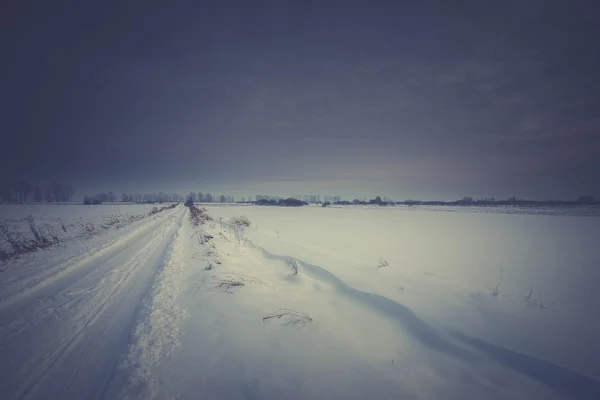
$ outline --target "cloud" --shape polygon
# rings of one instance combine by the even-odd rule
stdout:
[[[329,7],[308,8],[300,3],[283,7],[205,8],[147,8],[143,14],[122,10],[126,28],[106,31],[115,13],[101,13],[91,26],[55,33],[37,45],[33,38],[48,32],[29,26],[18,27],[33,39],[27,41],[31,54],[67,54],[71,57],[49,57],[53,62],[29,63],[10,73],[19,84],[11,85],[6,97],[12,99],[5,131],[14,133],[0,161],[3,172],[21,164],[42,174],[98,180],[218,182],[235,186],[250,182],[292,183],[298,187],[352,187],[417,189],[425,192],[486,191],[526,178],[533,188],[537,182],[552,182],[543,174],[556,174],[557,192],[562,190],[560,182],[586,175],[580,182],[593,182],[599,173],[581,166],[593,165],[599,157],[597,106],[600,102],[599,57],[593,49],[600,31],[590,8],[548,0],[542,8],[530,2],[507,1],[491,4],[473,1],[450,7],[445,2],[409,5],[384,1],[378,7],[347,5],[344,13]],[[94,38],[103,38],[98,47],[80,46]]]
[[[600,119],[575,122],[567,125],[551,118],[546,119],[530,117],[520,123],[515,130],[498,138],[502,140],[515,141],[547,141],[561,139],[567,139],[578,143],[585,139],[600,135]]]

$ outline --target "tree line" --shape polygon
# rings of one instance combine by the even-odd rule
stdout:
[[[119,194],[109,191],[84,196],[84,204],[97,204],[119,202],[148,203],[178,202],[191,201],[192,203],[197,202],[220,203],[234,203],[235,199],[230,195],[212,195],[211,193],[193,192],[189,192],[186,196],[176,193],[157,192],[153,193],[123,193]],[[246,201],[242,197],[241,202]]]
[[[222,194],[218,196],[210,193],[203,194],[202,192],[194,193],[196,192],[189,192],[186,199],[190,200],[190,199],[194,202],[206,202],[210,203],[214,202],[225,203],[234,203],[235,199],[231,196]]]
[[[451,206],[565,206],[588,205],[600,205],[600,198],[597,198],[592,195],[583,195],[573,201],[567,200],[531,200],[521,199],[515,196],[512,196],[505,200],[497,200],[493,197],[474,199],[470,196],[466,196],[459,200],[451,201],[443,201],[435,200],[431,201],[415,200],[411,199],[403,201],[382,200],[380,196],[376,196],[376,198],[366,201],[356,199],[352,201],[342,201],[333,203],[336,205],[378,205],[382,206],[395,205],[407,205],[411,206],[420,205]],[[333,204],[329,202],[324,202],[323,206],[328,206]]]
[[[52,182],[44,185],[34,184],[24,181],[0,181],[0,203],[38,203],[45,202],[49,203],[60,202],[70,202],[75,191],[71,185],[58,182]]]
[[[295,207],[299,207],[303,206],[308,205],[308,203],[294,198],[289,198],[285,199],[281,199],[277,200],[271,199],[261,199],[252,203],[261,206],[274,206]]]

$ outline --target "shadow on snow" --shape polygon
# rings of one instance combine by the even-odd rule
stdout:
[[[467,362],[474,362],[481,361],[481,353],[504,367],[527,377],[566,395],[581,399],[600,399],[600,382],[575,372],[548,362],[503,348],[478,339],[455,332],[451,334],[459,343],[442,336],[439,331],[421,319],[410,309],[384,296],[355,289],[347,285],[332,273],[321,267],[295,259],[306,273],[316,278],[331,284],[337,292],[369,307],[379,313],[390,318],[415,339],[431,349],[457,358]],[[260,251],[266,258],[286,262],[292,258],[273,254],[261,247],[248,243],[254,248]]]

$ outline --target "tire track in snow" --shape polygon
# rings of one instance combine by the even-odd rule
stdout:
[[[144,247],[142,258],[137,259],[133,261],[131,266],[117,284],[114,289],[101,303],[91,315],[89,320],[85,323],[79,333],[97,318],[98,314],[106,308],[106,304],[116,296],[118,302],[111,307],[117,311],[122,305],[128,294],[131,292],[132,286],[130,285],[125,286],[122,291],[119,291],[125,282],[127,282],[132,274],[142,265],[145,260],[143,256],[150,254],[152,249],[156,247],[155,243],[160,241],[158,235],[149,244]],[[79,366],[85,365],[90,360],[92,355],[100,343],[100,340],[92,340],[89,346],[82,345],[79,347],[83,349],[83,356],[77,357]],[[100,339],[104,337],[109,327],[115,319],[117,312],[110,312],[105,320],[100,320]],[[61,397],[68,397],[72,382],[74,381],[81,370],[80,368],[75,368],[74,372],[69,378],[65,386],[65,391]]]
[[[53,293],[57,290],[54,285],[60,285],[62,280],[67,279],[77,279],[90,272],[88,268],[96,266],[101,263],[105,263],[128,248],[133,246],[141,240],[147,239],[147,235],[151,233],[158,227],[162,226],[167,218],[172,218],[180,211],[176,208],[168,214],[161,215],[154,219],[149,221],[133,230],[128,232],[122,237],[117,238],[98,248],[89,250],[84,254],[65,261],[56,265],[46,266],[45,269],[53,270],[54,272],[38,281],[33,280],[24,287],[17,291],[3,295],[0,299],[0,311],[9,308],[14,308],[16,303],[25,304],[29,302],[31,297],[35,295],[40,296]]]
[[[60,307],[65,304],[60,301],[67,297],[72,297],[72,287],[83,281],[85,289],[80,297],[82,304],[69,305],[64,320],[52,326],[54,330],[49,333],[37,333],[35,324],[20,330],[29,328],[24,340],[18,340],[22,335],[9,338],[15,340],[13,354],[8,354],[13,364],[19,364],[19,347],[33,348],[21,363],[22,367],[4,377],[6,385],[0,384],[0,397],[18,399],[33,398],[38,391],[54,398],[98,398],[105,392],[120,353],[125,351],[135,316],[151,282],[160,268],[181,224],[184,213],[180,211],[178,218],[163,218],[155,231],[145,227],[133,237],[128,236],[130,247],[120,244],[104,249],[105,254],[99,259],[93,256],[82,261],[90,265],[90,275],[97,271],[110,275],[110,279],[103,279],[91,290],[86,280],[88,274],[78,275],[75,280],[67,278],[61,287],[58,280],[35,294],[46,294],[49,288],[60,287],[59,293],[67,293],[61,297],[55,293],[49,302]],[[7,343],[0,343],[0,352],[5,353]],[[20,307],[15,308],[12,302],[12,314],[18,313]],[[66,336],[64,331],[69,328],[73,328]],[[45,302],[39,302],[41,306],[45,308]],[[85,299],[85,293],[92,295]],[[76,307],[75,313],[68,313]],[[50,345],[44,342],[51,339]],[[63,335],[69,339],[62,340]]]
[[[128,377],[127,382],[117,397],[124,399],[151,399],[158,398],[159,386],[159,381],[156,370],[161,360],[168,356],[179,344],[179,325],[187,317],[187,313],[176,305],[176,300],[182,289],[183,283],[179,278],[183,269],[184,237],[178,232],[169,253],[168,260],[153,285],[151,295],[144,301],[144,307],[135,329],[129,351],[119,367],[120,373]]]

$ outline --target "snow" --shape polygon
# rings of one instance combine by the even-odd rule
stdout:
[[[598,238],[600,234],[600,213],[593,209],[552,212],[536,209],[507,210],[431,207],[301,207],[206,206],[214,221],[194,227],[184,206],[36,252],[34,257],[8,261],[0,275],[0,398],[234,399],[387,398],[600,399],[600,363],[597,359],[600,324],[596,286],[600,279]],[[22,206],[10,206],[12,220],[31,214],[71,220],[140,213],[133,205],[107,211],[95,207],[41,206],[36,214]],[[246,214],[251,224],[236,235],[228,221]]]
[[[39,224],[49,223],[57,227],[60,223],[64,223],[68,227],[76,228],[82,224],[92,223],[98,226],[110,221],[115,217],[128,218],[135,215],[146,214],[153,208],[161,205],[150,204],[104,205],[95,205],[91,206],[87,205],[39,204],[27,204],[23,205],[9,204],[0,206],[0,221],[17,223],[24,226],[24,224],[18,222],[29,215],[32,215]]]
[[[47,265],[36,263],[42,277],[32,274],[18,274],[24,265],[12,265],[2,273],[3,283],[0,306],[0,347],[2,363],[1,397],[13,399],[32,398],[100,398],[108,392],[113,376],[115,357],[126,351],[130,334],[140,306],[140,299],[145,298],[149,287],[167,259],[167,251],[184,215],[184,210],[180,207],[146,219],[130,229],[121,231],[118,239],[93,249],[81,248],[81,256],[75,258],[74,262],[62,263],[61,248],[43,251],[49,253]],[[4,284],[4,277],[14,284]],[[46,270],[59,271],[48,275]],[[19,290],[12,290],[15,285]]]

